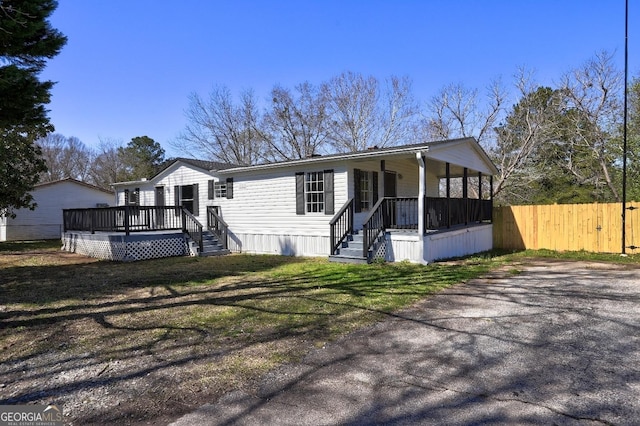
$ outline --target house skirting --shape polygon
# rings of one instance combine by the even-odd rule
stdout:
[[[238,233],[229,232],[229,250],[233,252],[238,252],[256,254],[275,254],[289,256],[323,257],[328,255],[330,250],[330,236],[306,235],[274,234]]]
[[[128,236],[123,234],[107,233],[97,233],[93,234],[86,232],[68,231],[63,234],[63,250],[101,259],[117,261],[130,261],[177,256],[183,256],[187,253],[185,238],[182,233],[174,233],[132,234]]]
[[[53,239],[59,239],[62,233],[62,224],[49,224],[27,225],[19,225],[9,222],[9,225],[3,226],[0,230],[0,241],[19,241],[30,240]]]
[[[430,263],[438,260],[459,257],[491,250],[493,246],[493,224],[483,224],[458,229],[433,232],[421,237],[415,233],[405,232],[391,232],[386,234],[385,260],[390,262],[407,261],[418,263]]]

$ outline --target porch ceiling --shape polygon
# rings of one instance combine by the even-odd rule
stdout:
[[[426,160],[426,169],[435,174],[440,178],[446,178],[446,162],[444,161],[434,159],[427,157]],[[418,162],[414,153],[408,155],[409,154],[399,154],[387,156],[383,159],[388,160],[392,159],[410,163],[412,166],[419,167]],[[464,176],[464,166],[450,163],[450,174],[452,178],[458,178]],[[468,176],[477,176],[478,171],[472,168],[468,168]],[[355,163],[370,161],[372,160],[368,158],[366,159],[360,159],[353,161]],[[486,171],[482,173],[486,176]]]
[[[426,165],[426,169],[432,171],[440,178],[446,178],[446,163],[444,162],[431,159],[427,158]],[[464,174],[464,168],[465,167],[453,164],[450,164],[450,176],[453,178],[462,177]],[[472,169],[468,169],[468,176],[477,175],[478,171]]]

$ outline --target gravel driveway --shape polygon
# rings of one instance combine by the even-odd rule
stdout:
[[[530,424],[631,425],[640,423],[640,270],[626,266],[590,263],[536,261],[518,267],[520,273],[503,272],[494,276],[453,287],[388,320],[313,352],[299,364],[284,367],[267,376],[255,391],[233,393],[178,420],[174,425],[211,424],[263,425],[267,424],[308,425],[331,424],[438,424],[457,425],[480,424]]]

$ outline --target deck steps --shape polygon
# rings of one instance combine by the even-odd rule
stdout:
[[[196,255],[200,257],[214,256],[230,254],[229,250],[224,248],[224,247],[216,235],[209,231],[203,230],[203,249],[201,252],[199,249],[196,242],[192,240],[189,240],[189,244],[192,246],[191,251],[192,255]]]
[[[354,233],[347,236],[346,240],[342,243],[342,247],[339,249],[337,254],[331,255],[328,257],[330,262],[359,264],[370,263],[371,253],[366,258],[363,254],[363,236],[357,230]]]

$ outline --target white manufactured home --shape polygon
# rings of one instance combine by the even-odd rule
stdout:
[[[31,193],[37,206],[34,210],[24,209],[17,210],[15,218],[0,216],[0,241],[30,240],[45,239],[56,239],[61,237],[63,230],[63,209],[80,208],[93,208],[109,206],[114,204],[114,193],[71,178],[36,185]]]
[[[119,229],[128,232],[165,229],[179,229],[185,232],[194,247],[192,251],[203,252],[208,234],[224,252],[266,253],[297,256],[328,256],[334,261],[367,262],[378,259],[424,263],[492,249],[491,198],[482,196],[497,170],[474,138],[459,139],[314,157],[291,161],[242,167],[180,159],[150,180],[114,184],[118,206],[122,210],[118,219],[103,218],[94,222],[92,231],[109,228],[114,220],[119,223]],[[74,219],[70,216],[68,231],[88,231],[80,226],[82,212],[74,212]],[[453,198],[451,184],[455,180],[459,181],[460,197]]]

